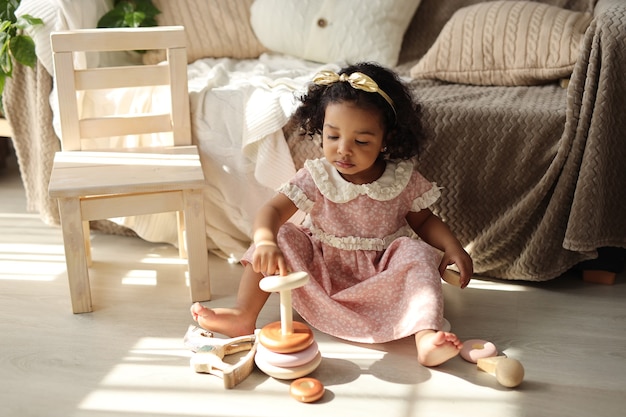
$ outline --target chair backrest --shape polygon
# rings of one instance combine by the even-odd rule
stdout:
[[[51,33],[51,44],[53,53],[55,77],[59,107],[62,149],[68,151],[97,148],[98,139],[108,137],[124,137],[128,135],[159,134],[171,131],[171,146],[191,145],[191,136],[187,74],[186,42],[184,28],[179,26],[168,27],[137,28],[90,29],[58,32]],[[169,86],[163,99],[170,101],[169,105],[159,106],[159,112],[140,113],[135,109],[127,114],[107,114],[96,117],[82,118],[78,95],[93,90],[129,89],[133,87]],[[91,68],[77,68],[74,54],[79,53],[122,51],[142,51],[147,50],[166,50],[166,61],[156,65],[134,65]]]

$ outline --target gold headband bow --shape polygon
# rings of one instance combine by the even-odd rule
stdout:
[[[336,82],[348,82],[352,88],[368,92],[373,92],[377,93],[387,101],[395,114],[396,113],[395,106],[392,99],[384,92],[372,78],[360,72],[355,72],[349,75],[345,74],[346,73],[340,75],[330,70],[323,70],[316,74],[313,79],[313,83],[320,85],[330,85]]]

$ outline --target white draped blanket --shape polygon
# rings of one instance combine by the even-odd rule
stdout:
[[[277,187],[291,178],[295,173],[294,163],[282,130],[298,103],[297,97],[321,66],[317,64],[306,64],[302,61],[283,56],[267,54],[255,60],[203,59],[188,65],[193,140],[200,150],[207,183],[205,202],[209,247],[230,258],[238,259],[249,245],[253,219],[258,208],[273,195]],[[90,92],[83,101],[84,116],[102,112],[115,113],[119,108],[131,107],[138,110],[159,107],[161,91],[157,88],[137,88],[114,95],[106,91]],[[115,221],[132,229],[145,240],[176,244],[176,226],[174,213],[166,213],[117,219]],[[135,138],[137,146],[144,146],[163,139],[157,135]]]

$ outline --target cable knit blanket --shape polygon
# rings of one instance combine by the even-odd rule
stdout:
[[[626,128],[626,83],[623,78],[626,65],[626,9],[622,2],[614,1],[599,1],[595,11],[595,18],[587,32],[581,54],[567,90],[557,87],[479,87],[419,82],[413,83],[424,101],[425,123],[431,138],[421,158],[421,170],[428,177],[446,187],[436,209],[470,249],[478,273],[494,277],[541,281],[554,278],[582,260],[597,257],[596,248],[606,246],[626,247],[626,143],[624,139]]]
[[[471,251],[477,274],[507,279],[542,281],[554,278],[580,261],[595,257],[597,247],[610,246],[626,247],[626,146],[623,138],[626,131],[626,83],[623,78],[626,65],[626,10],[621,0],[599,0],[595,10],[595,18],[586,34],[582,52],[567,90],[558,86],[528,87],[475,87],[414,80],[413,85],[424,104],[424,124],[429,135],[419,162],[423,175],[443,186],[442,197],[435,209]],[[229,218],[219,218],[210,236],[230,254],[247,245],[251,217],[256,201],[271,195],[271,188],[296,169],[304,158],[320,151],[312,142],[289,137],[293,159],[267,159],[269,154],[285,154],[281,129],[276,129],[286,121],[292,104],[285,100],[297,87],[298,76],[307,77],[311,67],[302,72],[285,74],[285,78],[270,77],[280,93],[274,110],[282,110],[282,116],[274,118],[268,147],[259,146],[257,132],[266,119],[250,117],[251,124],[240,126],[226,119],[213,125],[201,124],[196,118],[195,135],[215,138],[234,129],[243,137],[248,146],[228,164],[222,164],[227,150],[198,142],[213,158],[207,165],[217,180],[207,212],[210,217],[219,209]],[[47,197],[47,186],[53,153],[58,149],[58,140],[51,129],[52,117],[48,100],[52,84],[49,74],[40,66],[35,70],[16,68],[15,76],[6,83],[4,103],[15,134],[14,141],[26,190],[29,210],[39,212],[46,222],[58,223],[56,204]],[[192,82],[190,90],[194,110],[215,114],[227,105],[233,113],[246,112],[245,105],[217,95],[212,103],[199,99]],[[234,166],[255,182],[228,183],[229,172]],[[240,197],[231,201],[214,197],[234,188]],[[216,81],[228,75],[215,70]],[[255,99],[256,89],[249,91],[248,99]],[[231,213],[237,214],[239,220],[232,221]],[[398,69],[411,68],[412,62]]]

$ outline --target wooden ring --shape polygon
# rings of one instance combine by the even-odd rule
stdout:
[[[260,356],[263,361],[271,365],[287,368],[300,366],[310,362],[315,358],[319,350],[317,343],[314,341],[309,347],[299,352],[287,353],[279,353],[273,352],[261,344],[258,345],[256,354]]]
[[[473,363],[477,363],[478,359],[486,358],[490,357],[497,356],[497,349],[495,345],[491,342],[479,339],[471,339],[463,342],[463,347],[460,352],[461,357],[467,361]]]
[[[266,292],[276,292],[285,291],[301,287],[307,283],[309,279],[309,275],[303,271],[291,273],[285,276],[276,275],[264,277],[259,283],[259,287]]]
[[[308,403],[317,401],[324,395],[325,389],[321,382],[317,379],[308,377],[309,378],[303,378],[297,379],[290,384],[290,395],[298,401]]]
[[[291,380],[303,377],[315,371],[322,361],[322,357],[319,351],[313,360],[313,361],[297,367],[285,368],[274,366],[264,362],[262,358],[257,355],[255,357],[255,363],[261,371],[276,379]]]
[[[315,341],[311,330],[306,324],[299,322],[293,322],[293,332],[288,334],[283,334],[281,328],[281,322],[277,321],[264,326],[260,331],[258,335],[260,343],[272,352],[283,353],[289,353],[298,352],[306,349]]]

